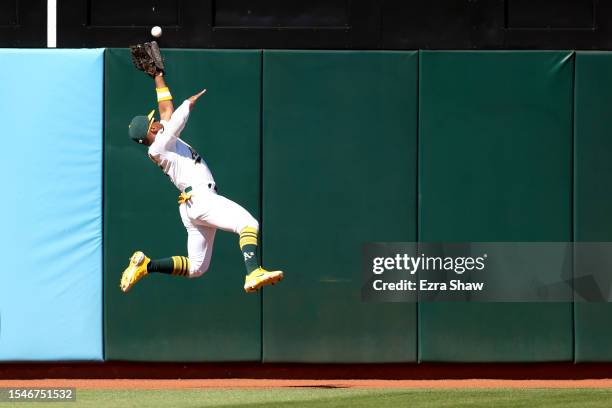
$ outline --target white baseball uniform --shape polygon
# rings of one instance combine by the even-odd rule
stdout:
[[[174,112],[169,121],[161,120],[164,129],[159,130],[153,143],[149,146],[148,153],[151,158],[171,180],[182,193],[187,187],[191,187],[192,199],[179,207],[182,220],[188,232],[188,255],[190,263],[189,277],[199,277],[209,268],[216,229],[220,229],[238,234],[246,227],[252,227],[258,230],[258,222],[249,212],[236,203],[222,196],[217,194],[215,181],[206,163],[193,148],[179,137],[188,119],[191,105],[187,99]]]

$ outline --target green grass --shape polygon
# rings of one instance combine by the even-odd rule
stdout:
[[[31,407],[40,408],[44,406],[73,408],[84,407],[220,407],[228,408],[239,407],[260,408],[295,407],[318,408],[353,407],[397,408],[402,407],[418,408],[427,407],[561,407],[577,408],[606,407],[612,406],[612,389],[534,389],[520,390],[516,389],[456,390],[438,389],[434,390],[388,389],[333,389],[311,388],[278,388],[274,389],[203,389],[151,390],[77,390],[77,402],[42,404],[38,402],[10,404],[0,402],[0,407],[13,406],[22,408]]]

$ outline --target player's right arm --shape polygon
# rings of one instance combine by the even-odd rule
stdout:
[[[154,77],[158,101],[158,108],[160,115],[160,119],[168,121],[171,117],[174,112],[174,107],[172,101],[172,97],[161,72]]]

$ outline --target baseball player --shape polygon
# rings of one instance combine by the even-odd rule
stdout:
[[[215,181],[205,161],[192,147],[181,139],[180,135],[186,124],[191,110],[206,89],[187,99],[174,111],[172,97],[163,77],[163,71],[154,75],[160,120],[156,121],[154,117],[155,109],[147,116],[135,116],[129,126],[129,137],[137,143],[148,146],[148,156],[170,179],[181,192],[178,199],[180,215],[188,235],[188,257],[182,256],[151,260],[142,251],[137,251],[131,256],[128,267],[123,272],[120,285],[121,291],[126,292],[143,277],[150,273],[159,273],[196,278],[206,272],[210,264],[216,230],[219,229],[239,234],[239,242],[247,272],[244,286],[245,292],[253,292],[265,285],[276,283],[283,278],[283,271],[267,271],[258,264],[257,246],[258,240],[258,222],[249,212],[236,203],[218,194]]]

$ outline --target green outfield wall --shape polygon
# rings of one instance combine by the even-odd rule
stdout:
[[[261,360],[261,301],[259,293],[246,296],[242,288],[244,269],[236,235],[217,232],[210,270],[200,278],[193,280],[157,274],[146,278],[127,295],[118,290],[119,280],[132,252],[138,249],[153,257],[186,255],[186,232],[181,221],[177,204],[177,190],[163,173],[147,158],[146,149],[127,139],[127,129],[132,116],[147,113],[157,106],[153,80],[133,68],[128,49],[111,49],[106,51],[105,92],[105,207],[104,231],[105,357],[114,360],[181,361],[255,361]],[[167,50],[165,54],[168,74],[166,78],[177,103],[206,87],[208,91],[191,117],[182,137],[203,155],[214,172],[220,192],[233,198],[258,217],[260,213],[261,79],[261,51],[211,51]]]
[[[421,52],[420,69],[419,145],[419,240],[427,242],[508,241],[570,241],[572,229],[572,121],[574,60],[571,52],[426,52]],[[573,353],[571,304],[493,303],[445,303],[437,302],[419,304],[419,360],[424,361],[571,361]]]
[[[576,58],[574,136],[574,192],[574,240],[579,241],[612,241],[612,189],[609,184],[612,177],[612,126],[610,122],[612,110],[612,95],[609,91],[612,86],[612,53],[578,52]],[[575,358],[577,362],[612,361],[612,305],[605,303],[576,303],[574,307],[575,321]]]
[[[146,156],[146,150],[127,139],[127,126],[132,116],[150,112],[156,105],[153,81],[132,67],[128,49],[108,49],[105,53],[104,148],[104,348],[106,360],[159,361],[364,362],[491,362],[612,361],[611,305],[605,304],[538,303],[364,303],[361,299],[361,245],[368,242],[557,241],[612,241],[611,139],[609,122],[612,115],[612,53],[557,51],[441,51],[399,52],[373,51],[163,50],[168,68],[167,80],[177,103],[205,87],[209,91],[196,107],[182,136],[203,155],[213,171],[221,193],[245,206],[261,222],[262,258],[266,265],[286,271],[284,282],[253,295],[242,291],[244,269],[236,235],[217,232],[211,268],[196,280],[157,275],[147,277],[127,295],[118,290],[120,275],[133,251],[140,249],[154,258],[186,254],[186,234],[178,213],[176,189]]]
[[[416,360],[416,304],[368,304],[361,301],[361,245],[366,242],[393,241],[415,241],[417,234],[417,77],[418,53],[378,52],[336,52],[264,51],[263,184],[264,259],[266,264],[282,267],[287,271],[287,278],[281,287],[263,291],[263,360],[273,362],[384,362]]]

